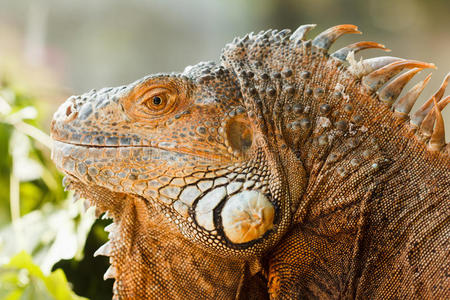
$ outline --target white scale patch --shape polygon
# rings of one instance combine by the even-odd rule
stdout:
[[[201,192],[196,186],[189,186],[183,190],[179,198],[184,203],[189,206],[193,206],[192,205],[196,199],[200,196]]]
[[[195,214],[196,220],[199,225],[207,230],[214,230],[213,214],[213,210],[227,195],[225,187],[221,187],[214,189],[209,192],[198,201],[195,210]]]
[[[238,191],[242,188],[243,184],[242,182],[232,182],[226,186],[228,195],[230,195]]]

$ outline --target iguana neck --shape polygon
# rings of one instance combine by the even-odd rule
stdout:
[[[352,110],[361,110],[358,106],[363,105],[368,108],[358,125],[350,119],[345,120],[345,130],[339,130],[339,122],[322,116],[311,116],[315,121],[316,127],[312,129],[312,133],[300,143],[296,145],[299,158],[303,163],[308,177],[308,181],[305,193],[295,217],[296,221],[301,223],[305,218],[314,218],[340,211],[346,207],[363,205],[364,195],[372,189],[388,191],[390,186],[395,185],[401,186],[409,190],[415,190],[418,177],[423,181],[430,177],[434,177],[446,179],[448,170],[449,161],[447,156],[441,153],[428,151],[410,125],[395,118],[388,109],[376,103],[372,106],[375,99],[369,96],[364,104],[353,104]],[[401,196],[393,195],[383,197],[385,204],[394,201]],[[333,124],[334,128],[320,129],[321,124],[328,123]],[[404,202],[410,199],[401,195]]]
[[[114,224],[108,229],[110,232],[109,253],[111,265],[110,269],[114,280],[115,294],[114,299],[175,299],[183,295],[187,298],[197,299],[206,298],[223,298],[227,295],[239,295],[246,285],[260,284],[257,278],[253,279],[247,278],[248,272],[246,263],[242,260],[221,257],[203,249],[185,239],[173,223],[167,221],[163,212],[143,198],[135,196],[128,196],[122,212],[114,218]],[[194,277],[196,284],[191,284]]]
[[[438,153],[430,152],[416,140],[414,131],[394,119],[387,111],[376,126],[367,126],[362,131],[355,126],[353,135],[351,131],[334,136],[333,143],[321,151],[317,137],[308,138],[301,145],[299,153],[308,175],[306,190],[295,215],[295,221],[301,227],[287,235],[285,244],[303,244],[303,254],[295,254],[304,265],[296,267],[304,277],[310,278],[309,284],[316,285],[336,282],[339,287],[335,292],[351,298],[358,297],[373,276],[372,272],[378,272],[377,264],[404,265],[402,260],[407,260],[410,268],[402,271],[406,274],[420,271],[420,276],[425,277],[429,275],[418,263],[426,259],[421,248],[427,239],[442,238],[448,207],[449,191],[437,187],[450,184],[448,176],[449,159]],[[374,119],[377,114],[368,114],[367,117]],[[419,231],[423,239],[412,234]],[[306,259],[320,256],[320,260]],[[433,222],[428,216],[434,215]],[[396,267],[392,268],[397,271],[403,272]],[[388,273],[379,278],[387,278]],[[281,256],[290,254],[276,254]]]

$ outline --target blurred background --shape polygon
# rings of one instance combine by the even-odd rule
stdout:
[[[125,84],[151,73],[181,71],[185,66],[208,60],[218,60],[221,48],[235,37],[271,28],[295,30],[301,24],[314,23],[319,24],[311,36],[331,26],[348,23],[358,25],[364,36],[344,36],[332,49],[361,40],[378,41],[393,50],[390,55],[436,63],[439,69],[434,71],[433,78],[421,97],[422,102],[435,92],[450,67],[450,0],[313,0],[249,0],[245,1],[233,0],[97,0],[93,1],[47,0],[0,0],[0,266],[0,299],[77,299],[81,296],[91,299],[111,299],[112,280],[102,281],[102,274],[107,270],[108,260],[103,257],[92,258],[92,253],[107,240],[102,227],[109,222],[102,220],[94,221],[92,211],[83,212],[82,203],[72,203],[70,194],[66,193],[61,186],[62,177],[50,161],[49,123],[53,112],[69,95],[82,93],[91,89]],[[450,138],[450,108],[444,111],[447,128],[447,142]],[[371,49],[362,53],[365,58],[384,54]],[[412,84],[423,78],[430,71],[426,71],[416,77]]]

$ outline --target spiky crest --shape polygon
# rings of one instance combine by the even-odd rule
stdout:
[[[293,61],[287,62],[283,58],[292,57],[305,64],[310,59],[317,59],[320,53],[326,53],[336,39],[346,33],[360,33],[356,26],[350,25],[339,25],[328,29],[319,34],[312,40],[306,40],[305,35],[316,25],[301,25],[293,34],[289,35],[289,31],[281,31],[273,30],[236,40],[226,46],[222,56],[223,63],[235,71],[243,84],[245,94],[252,98],[264,100],[265,110],[273,109],[274,122],[279,124],[281,112],[276,111],[282,107],[282,100],[297,92],[293,85],[289,85],[289,77],[293,74],[293,69],[286,69],[286,65],[292,65]],[[443,97],[450,74],[446,76],[439,90],[414,113],[410,115],[411,108],[430,79],[430,75],[407,92],[403,97],[399,97],[406,84],[418,73],[426,68],[436,68],[434,64],[388,56],[383,56],[357,61],[354,56],[355,53],[365,49],[377,48],[386,51],[391,51],[379,43],[362,41],[341,48],[330,55],[328,65],[334,65],[349,64],[341,66],[342,74],[352,77],[354,82],[361,81],[366,88],[368,96],[375,92],[380,103],[393,107],[393,113],[405,127],[411,126],[417,130],[416,137],[427,135],[428,139],[418,138],[424,143],[428,143],[430,135],[434,133],[433,144],[437,140],[441,141],[446,138],[442,127],[438,126],[432,104],[435,98],[437,103]],[[267,90],[257,90],[248,82],[254,80],[257,75],[263,81],[268,81],[267,85],[275,84],[276,79],[286,79],[287,83],[282,83],[282,89],[268,87]],[[253,101],[247,101],[246,105],[250,106],[248,111],[258,111],[258,104]],[[262,110],[261,115],[255,117],[255,122],[264,128],[267,124],[262,124]],[[307,70],[303,71],[295,70],[302,72],[300,78],[307,79],[311,71]],[[446,155],[446,149],[450,146],[439,147],[441,153]],[[413,69],[396,77],[403,69]],[[273,73],[268,75],[265,66],[269,66]],[[251,76],[247,76],[248,69],[252,69]],[[436,150],[436,146],[429,146],[429,150]],[[308,126],[307,121],[303,121],[303,126]],[[252,74],[260,71],[261,74]],[[424,127],[424,118],[427,122]],[[267,47],[270,43],[273,47]],[[247,92],[246,87],[250,87]]]

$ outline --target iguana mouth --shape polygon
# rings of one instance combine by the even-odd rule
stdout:
[[[166,151],[176,153],[180,155],[188,155],[191,157],[202,159],[206,159],[212,163],[224,162],[224,156],[219,154],[201,150],[197,149],[193,152],[191,148],[180,147],[177,145],[167,145],[167,147],[160,146],[144,145],[92,145],[61,140],[53,137],[55,144],[54,142],[53,149],[56,143],[60,143],[64,145],[78,147],[88,149],[117,149],[115,150],[124,149],[137,149],[141,148],[148,149],[152,149],[156,151]]]
[[[91,148],[122,148],[135,147],[137,146],[131,145],[94,145],[79,143],[61,140],[59,139],[54,139],[54,141],[59,142],[65,144],[82,147]]]

